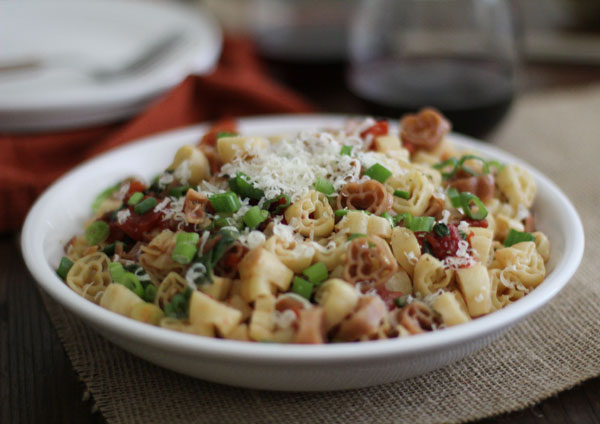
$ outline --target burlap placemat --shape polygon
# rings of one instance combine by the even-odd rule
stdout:
[[[397,383],[346,392],[316,393],[276,393],[238,389],[196,380],[159,368],[133,356],[107,342],[54,302],[47,300],[47,309],[75,369],[88,388],[101,412],[110,423],[182,423],[193,422],[226,423],[244,422],[411,423],[462,422],[524,408],[586,379],[600,375],[600,288],[598,281],[600,266],[596,252],[600,251],[600,221],[597,216],[600,194],[597,169],[600,156],[600,86],[575,91],[547,93],[523,98],[514,107],[510,116],[495,138],[497,145],[521,156],[557,182],[575,204],[585,224],[587,242],[586,254],[579,270],[568,286],[549,304],[511,330],[506,335],[469,358],[426,375]]]

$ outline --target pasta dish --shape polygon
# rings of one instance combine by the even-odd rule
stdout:
[[[490,160],[472,151],[459,151],[446,136],[452,126],[438,111],[428,108],[402,118],[397,131],[385,120],[366,119],[348,120],[344,128],[307,130],[294,134],[251,136],[239,134],[234,121],[223,121],[212,127],[196,144],[179,147],[170,165],[149,182],[135,175],[106,188],[92,204],[93,214],[82,232],[67,243],[57,273],[71,289],[93,303],[129,318],[171,330],[211,337],[259,342],[314,344],[363,341],[410,336],[465,323],[503,308],[525,296],[544,280],[551,247],[547,236],[536,230],[532,209],[537,185],[530,174],[518,165]]]

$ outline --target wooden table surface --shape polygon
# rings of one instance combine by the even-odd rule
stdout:
[[[72,368],[43,307],[38,291],[22,260],[16,234],[0,235],[0,423],[103,423],[105,419],[97,412],[93,412],[93,404],[84,393],[85,389]],[[533,407],[520,411],[480,421],[479,424],[522,423],[550,424],[555,423],[575,423],[579,424],[600,423],[600,378],[596,378],[550,398]],[[363,112],[362,106],[344,87],[343,66],[314,67],[300,72],[289,73],[289,67],[270,62],[267,66],[274,76],[301,92],[325,112]],[[577,66],[538,66],[523,67],[519,84],[521,92],[570,86],[579,86],[593,82],[600,83],[600,68]]]

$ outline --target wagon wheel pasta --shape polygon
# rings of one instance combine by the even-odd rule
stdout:
[[[439,112],[429,108],[401,119],[399,130],[385,120],[350,120],[343,128],[306,130],[296,134],[241,135],[232,121],[209,130],[198,143],[178,148],[169,167],[148,182],[137,176],[107,183],[107,187],[93,203],[93,213],[81,234],[71,237],[56,272],[74,292],[110,311],[147,324],[193,335],[253,342],[316,344],[338,342],[356,342],[419,335],[470,322],[520,300],[543,283],[552,252],[549,238],[535,226],[535,181],[523,167],[490,160],[473,151],[460,152],[446,136],[452,126]]]

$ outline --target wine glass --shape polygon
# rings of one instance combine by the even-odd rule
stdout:
[[[492,130],[510,108],[515,90],[516,42],[508,2],[503,0],[363,0],[359,6],[351,29],[349,45],[350,66],[348,76],[349,88],[363,100],[369,113],[393,116],[415,111],[426,106],[433,106],[447,116],[457,131],[480,137]]]

